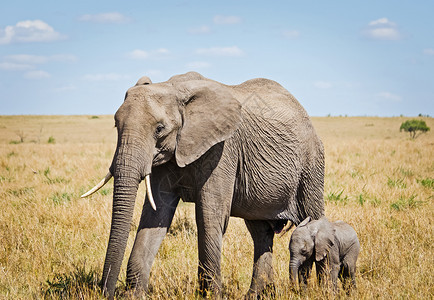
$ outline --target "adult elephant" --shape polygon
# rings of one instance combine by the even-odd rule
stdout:
[[[208,79],[195,72],[175,76],[165,82],[154,84],[146,77],[141,78],[136,85],[127,91],[124,102],[115,114],[115,122],[118,132],[117,148],[107,176],[99,185],[83,196],[87,196],[114,176],[113,207],[111,229],[102,277],[104,292],[112,299],[127,243],[138,186],[142,179],[146,180],[147,192],[135,241],[127,268],[127,284],[139,293],[147,290],[152,262],[170,225],[180,198],[187,202],[195,202],[198,239],[199,262],[198,273],[201,293],[211,292],[215,295],[221,295],[221,259],[222,239],[231,216],[244,218],[254,243],[254,259],[252,280],[248,294],[257,294],[273,281],[272,259],[273,235],[284,227],[287,221],[298,224],[308,216],[317,219],[323,215],[324,209],[323,193],[324,163],[323,146],[314,129],[306,112],[294,97],[279,84],[268,79],[253,79],[236,86],[229,86]]]

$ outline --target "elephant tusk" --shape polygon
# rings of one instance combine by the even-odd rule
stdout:
[[[94,193],[100,189],[102,187],[111,179],[112,175],[110,172],[108,172],[104,179],[99,182],[96,186],[84,194],[80,196],[82,197],[80,198],[84,198]]]
[[[146,192],[149,199],[150,204],[155,211],[156,211],[156,207],[152,193],[151,186],[150,178],[150,174],[149,174],[145,176],[146,188]]]

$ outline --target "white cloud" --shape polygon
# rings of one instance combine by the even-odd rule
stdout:
[[[6,60],[8,61],[12,61],[17,63],[30,64],[43,64],[47,62],[48,61],[48,57],[44,56],[40,56],[23,54],[17,54],[15,55],[10,55],[5,57]]]
[[[323,89],[328,89],[332,87],[332,84],[330,82],[324,81],[317,81],[313,83],[316,88]]]
[[[165,48],[160,48],[155,50],[149,51],[142,50],[140,49],[136,49],[132,51],[127,53],[127,57],[131,59],[140,60],[150,59],[161,58],[170,54],[169,50]]]
[[[29,54],[18,54],[14,55],[10,55],[5,57],[6,61],[11,61],[16,63],[31,64],[43,64],[47,63],[51,61],[58,62],[73,62],[77,60],[77,57],[73,55],[67,54],[61,54],[49,56],[27,55]]]
[[[24,78],[31,79],[43,79],[50,78],[51,76],[49,73],[41,70],[34,70],[36,71],[31,71],[27,72],[24,74]]]
[[[390,21],[386,18],[381,18],[376,20],[369,22],[368,27],[362,32],[366,37],[377,40],[399,40],[403,38],[402,32],[400,32],[396,23]]]
[[[198,34],[196,35],[203,34],[207,34],[211,33],[211,30],[209,26],[203,25],[203,26],[192,28],[191,28],[187,31],[191,34]]]
[[[56,88],[55,87],[52,91],[59,93],[72,91],[77,89],[77,87],[71,84],[63,86]]]
[[[35,67],[29,64],[18,63],[8,62],[2,62],[4,63],[0,63],[0,68],[1,70],[10,71],[20,71],[29,70],[34,68]]]
[[[232,16],[216,15],[213,19],[214,23],[220,25],[228,25],[241,23],[241,18],[237,16]]]
[[[383,40],[398,40],[401,38],[401,34],[399,32],[396,28],[374,28],[376,29],[371,29],[368,34],[368,36],[374,39]]]
[[[186,67],[193,70],[198,69],[202,69],[210,67],[211,65],[210,63],[202,61],[194,61],[196,62],[191,62],[186,64]]]
[[[432,48],[426,48],[428,49],[424,49],[423,52],[425,55],[434,55],[434,49]]]
[[[127,17],[120,13],[116,12],[108,12],[110,13],[90,14],[86,14],[80,17],[79,16],[79,21],[97,23],[111,23],[118,24],[130,22],[130,18]]]
[[[45,64],[51,62],[72,62],[78,60],[75,56],[67,54],[63,54],[48,56],[43,56],[23,54],[17,54],[15,55],[9,55],[4,57],[4,62],[0,62],[0,70],[11,71],[25,71],[34,70],[38,64],[39,65]],[[38,79],[51,77],[47,72],[35,70],[24,74],[24,77],[30,79]]]
[[[168,49],[164,48],[160,48],[156,50],[155,53],[158,54],[162,54],[166,55],[171,53],[170,52]]]
[[[196,54],[212,56],[224,56],[239,57],[244,55],[244,53],[241,49],[236,46],[231,46],[233,47],[221,47],[201,48],[196,50]]]
[[[370,22],[369,25],[370,26],[396,26],[396,24],[390,21],[386,18],[381,18]]]
[[[384,99],[385,100],[396,102],[400,102],[402,100],[401,96],[388,92],[381,92],[376,95],[376,96]]]
[[[55,31],[51,26],[44,22],[40,20],[27,20],[19,22],[15,25],[6,26],[6,29],[0,29],[0,44],[24,43],[37,42],[48,42],[53,41],[60,40],[65,38],[65,36]]]
[[[287,39],[295,39],[299,37],[300,36],[300,32],[296,30],[284,30],[282,33],[283,37]]]
[[[149,58],[149,53],[143,50],[137,49],[135,49],[127,54],[128,57],[132,59],[145,59]]]
[[[127,79],[129,79],[129,76],[115,73],[101,73],[97,74],[87,74],[83,76],[83,79],[87,81],[117,81]]]

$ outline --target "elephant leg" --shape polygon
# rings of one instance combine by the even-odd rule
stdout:
[[[272,288],[273,278],[272,256],[274,232],[268,221],[259,221],[245,220],[246,225],[252,237],[254,244],[254,261],[252,278],[250,288],[246,297],[247,298],[255,297],[265,290],[268,286]]]
[[[347,265],[342,268],[341,276],[343,288],[347,293],[348,294],[350,294],[351,290],[356,288],[355,273],[355,266]]]
[[[305,288],[307,287],[308,280],[312,269],[313,261],[310,259],[300,266],[299,271],[299,276],[298,274],[299,279],[299,283],[300,287]]]
[[[350,280],[351,284],[350,289],[356,289],[356,287],[357,289],[355,276],[356,272],[356,266],[355,264],[351,266],[349,266],[349,270]]]
[[[337,292],[338,288],[338,279],[340,271],[340,266],[335,264],[331,266],[330,274],[331,284],[332,282],[332,287],[334,292]]]
[[[211,297],[221,297],[222,288],[221,279],[221,258],[222,242],[223,236],[226,230],[229,219],[229,208],[223,209],[215,201],[204,201],[213,196],[211,195],[201,197],[204,203],[196,203],[196,218],[198,234],[198,241],[199,263],[198,271],[199,285],[199,293],[203,296],[211,295]]]
[[[203,184],[196,201],[196,219],[198,234],[198,244],[199,264],[198,268],[199,288],[199,292],[202,296],[221,297],[222,288],[221,279],[221,262],[222,240],[228,224],[230,215],[231,203],[233,195],[235,180],[236,166],[226,157],[219,160],[212,157],[216,156],[220,158],[219,154],[222,149],[223,144],[214,146],[215,152],[210,151],[202,157],[201,168],[197,170],[196,178],[198,183]]]
[[[326,280],[328,267],[326,260],[321,260],[323,261],[317,261],[315,262],[317,277],[318,284],[321,286],[324,285],[324,281]]]
[[[136,237],[127,267],[127,286],[135,290],[135,294],[138,295],[147,291],[151,267],[154,259],[172,221],[179,199],[174,190],[176,179],[173,172],[168,172],[166,167],[158,167],[153,170],[151,177],[151,187],[157,210],[152,209],[147,196],[146,197]]]

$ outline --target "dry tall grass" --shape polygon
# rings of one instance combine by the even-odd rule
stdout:
[[[116,135],[111,116],[51,116],[13,116],[0,118],[0,298],[11,299],[46,298],[101,299],[96,283],[100,278],[108,238],[111,213],[112,188],[110,184],[91,198],[80,200],[79,195],[95,184],[105,175],[114,151]],[[399,126],[407,118],[313,118],[316,128],[324,142],[326,150],[326,166],[325,189],[326,213],[331,220],[341,219],[351,224],[358,233],[362,248],[358,262],[357,279],[358,289],[353,293],[352,298],[433,299],[433,262],[434,119],[425,119],[432,130],[412,142],[405,133],[399,133]],[[195,298],[197,263],[197,244],[194,221],[194,207],[190,204],[180,204],[171,231],[164,241],[152,269],[150,299]],[[224,242],[222,268],[225,298],[240,299],[248,289],[252,270],[253,248],[251,239],[242,220],[232,218]],[[274,261],[276,289],[276,297],[280,299],[305,298],[312,299],[332,297],[330,293],[319,288],[312,279],[308,290],[301,295],[292,291],[288,278],[289,253],[287,249],[290,237],[290,233],[275,238]],[[144,186],[140,186],[132,230],[119,284],[119,297],[122,297],[127,257],[131,248],[144,196]]]

